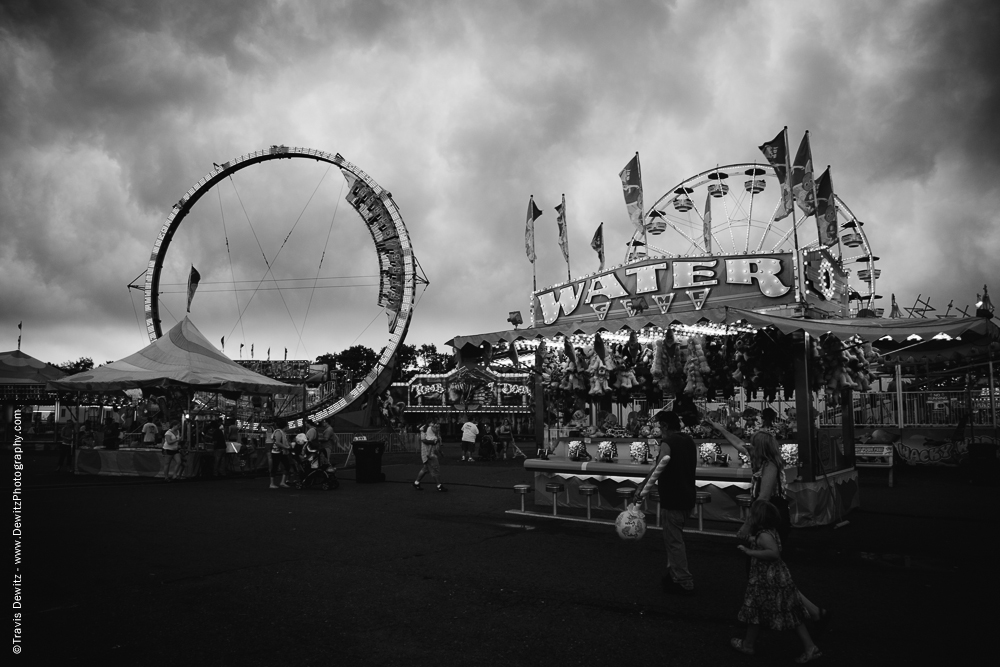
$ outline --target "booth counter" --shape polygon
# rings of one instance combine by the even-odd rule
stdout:
[[[586,508],[588,499],[579,492],[581,484],[597,485],[597,492],[591,499],[591,509],[623,510],[623,499],[617,495],[617,488],[624,486],[638,486],[651,472],[658,454],[658,445],[651,443],[649,463],[633,462],[630,453],[631,444],[643,441],[639,439],[595,439],[560,439],[549,459],[527,459],[524,464],[526,470],[534,473],[535,504],[542,507],[551,507],[554,498],[544,487],[549,482],[563,483],[565,489],[559,493],[558,504],[565,507]],[[857,489],[857,472],[853,468],[824,475],[812,482],[798,481],[798,468],[786,466],[785,471],[792,523],[797,527],[824,525],[835,521],[860,504]],[[740,508],[736,500],[737,495],[749,494],[752,474],[749,467],[744,467],[735,448],[728,444],[711,441],[695,441],[698,446],[711,444],[724,461],[728,455],[728,465],[707,465],[700,458],[696,471],[697,490],[711,493],[711,501],[702,507],[703,517],[707,520],[741,523]],[[618,449],[617,463],[600,461],[598,449],[601,442],[610,442]],[[568,449],[571,442],[581,442],[592,460],[571,460]],[[655,501],[647,499],[646,510],[655,512]]]
[[[638,486],[651,472],[658,454],[658,445],[654,439],[649,444],[650,454],[649,463],[631,462],[630,445],[644,440],[632,438],[624,439],[595,437],[588,439],[560,438],[549,459],[527,459],[524,464],[526,470],[534,473],[535,501],[536,505],[552,507],[552,494],[545,490],[545,485],[550,482],[564,483],[564,490],[560,492],[558,502],[560,506],[583,508],[587,507],[587,498],[579,493],[579,487],[584,484],[594,484],[599,491],[591,499],[592,509],[621,510],[624,503],[615,490],[622,486]],[[735,448],[727,443],[719,445],[723,455],[729,454],[729,465],[699,465],[696,470],[696,483],[699,491],[708,491],[712,497],[711,502],[703,506],[703,517],[708,520],[740,522],[740,510],[736,500],[737,495],[750,493],[751,469],[742,467]],[[611,442],[618,450],[618,462],[604,462],[599,460],[598,446],[603,442]],[[582,442],[592,460],[588,461],[570,459],[567,448],[571,442]],[[647,499],[647,510],[655,512],[655,501]]]
[[[167,459],[159,449],[143,448],[126,448],[114,450],[102,449],[80,448],[76,450],[74,472],[84,474],[94,474],[120,476],[138,476],[163,478]],[[233,475],[256,470],[267,470],[267,450],[263,448],[251,448],[244,446],[237,452],[227,449],[227,474]],[[182,453],[183,465],[179,476],[183,478],[212,476],[215,460],[213,451],[192,449]],[[178,464],[174,462],[170,471],[176,470]]]

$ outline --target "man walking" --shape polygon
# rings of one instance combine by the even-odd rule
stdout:
[[[442,492],[448,491],[441,482],[439,461],[441,441],[437,422],[432,420],[420,427],[421,456],[422,466],[413,485],[415,489],[422,490],[421,481],[428,472],[436,484],[437,491]]]
[[[652,485],[656,484],[660,499],[664,540],[667,554],[668,575],[663,579],[664,591],[691,594],[694,590],[694,580],[689,570],[683,536],[683,527],[695,504],[696,493],[695,476],[697,455],[695,443],[689,435],[680,432],[680,420],[674,412],[659,411],[655,416],[661,427],[659,459],[654,469],[638,493],[639,501],[645,499]]]

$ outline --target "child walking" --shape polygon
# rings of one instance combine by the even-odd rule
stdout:
[[[794,628],[803,644],[804,652],[795,661],[801,665],[821,657],[822,653],[814,643],[804,623],[809,613],[785,563],[780,559],[781,543],[777,532],[781,522],[780,514],[775,506],[765,500],[756,500],[750,508],[750,547],[739,544],[738,548],[752,559],[748,583],[743,605],[738,614],[739,620],[748,623],[745,639],[733,638],[730,643],[735,650],[748,655],[754,655],[754,646],[763,624],[777,631]]]

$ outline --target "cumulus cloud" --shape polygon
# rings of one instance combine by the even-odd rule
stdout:
[[[508,309],[526,311],[533,277],[523,249],[523,216],[531,193],[545,212],[536,229],[539,287],[565,279],[566,268],[556,243],[554,206],[567,194],[573,275],[597,269],[589,238],[603,220],[610,262],[620,262],[630,233],[617,172],[639,150],[648,204],[686,178],[719,164],[761,159],[756,147],[788,124],[793,142],[810,129],[816,165],[831,164],[838,193],[865,225],[883,271],[877,292],[906,304],[920,294],[942,308],[951,300],[964,307],[999,271],[997,77],[999,12],[994,3],[649,2],[425,2],[138,1],[128,3],[25,0],[0,7],[0,325],[13,345],[17,321],[26,321],[25,350],[53,362],[87,355],[102,360],[128,355],[142,343],[141,298],[125,286],[144,270],[153,241],[172,204],[217,163],[278,142],[341,153],[394,193],[431,284],[420,298],[410,330],[409,342],[441,344],[454,335],[503,329]],[[375,288],[262,291],[239,320],[251,292],[213,292],[258,283],[264,276],[313,279],[324,256],[323,276],[370,275],[375,258],[365,231],[342,202],[341,177],[315,168],[243,171],[200,202],[170,250],[169,282],[180,283],[192,263],[206,281],[193,314],[210,337],[249,335],[257,344],[313,356],[361,341],[377,347],[385,326],[372,302]],[[183,297],[176,293],[163,296],[174,318],[183,315]],[[284,238],[300,214],[300,226],[267,273]]]

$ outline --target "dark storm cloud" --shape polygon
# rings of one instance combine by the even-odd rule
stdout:
[[[794,144],[809,128],[818,168],[832,163],[838,192],[863,220],[883,262],[882,290],[914,295],[934,288],[945,302],[998,275],[997,115],[998,12],[993,3],[537,2],[233,2],[6,2],[0,12],[0,218],[5,243],[0,247],[3,321],[30,316],[49,323],[80,322],[95,312],[104,326],[123,329],[133,345],[137,323],[123,286],[144,268],[151,242],[173,203],[215,163],[276,142],[339,151],[394,192],[430,282],[410,329],[412,341],[441,343],[452,335],[504,328],[507,309],[526,309],[532,269],[524,257],[523,226],[528,194],[546,211],[537,228],[539,287],[564,279],[566,270],[556,243],[554,205],[567,193],[573,275],[597,268],[588,240],[603,220],[610,261],[619,262],[629,231],[617,173],[637,149],[642,155],[647,204],[683,179],[716,164],[761,159],[756,147],[788,124]],[[205,262],[206,273],[252,275],[251,249],[223,264],[214,238],[192,235],[174,263]]]

